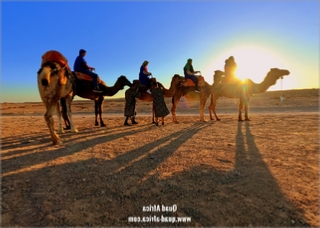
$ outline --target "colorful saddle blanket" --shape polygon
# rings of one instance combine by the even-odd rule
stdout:
[[[93,78],[90,76],[86,74],[79,72],[74,72],[78,80],[82,80],[93,81]],[[100,78],[98,75],[98,84],[104,83]]]
[[[198,84],[199,86],[203,86],[205,85],[205,81],[203,76],[197,76],[198,80]],[[183,84],[186,86],[195,86],[195,83],[190,79],[186,79],[186,83]]]
[[[42,55],[42,59],[41,66],[42,67],[44,63],[51,61],[57,62],[61,67],[66,67],[69,71],[70,69],[68,65],[68,61],[66,57],[65,59],[65,55],[64,57],[60,52],[53,50],[49,50],[51,51],[48,51]]]

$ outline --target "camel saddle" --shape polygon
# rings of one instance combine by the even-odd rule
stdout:
[[[205,81],[203,76],[196,76],[198,80],[198,84],[199,86],[203,86],[205,85]],[[186,79],[186,83],[184,83],[184,85],[189,87],[189,86],[193,87],[191,86],[195,86],[195,83],[190,79]]]
[[[79,72],[74,72],[76,71],[72,72],[75,74],[78,80],[80,80],[93,81],[93,78],[90,76],[86,74]],[[103,82],[98,75],[98,84],[101,84]]]
[[[59,52],[54,50],[50,50],[43,54],[42,57],[41,68],[45,63],[50,62],[55,62],[59,64],[62,68],[65,67],[70,71],[71,71],[68,65],[68,61],[65,56],[64,56]]]

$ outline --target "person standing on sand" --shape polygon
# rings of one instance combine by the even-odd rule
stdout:
[[[159,87],[158,83],[156,82],[152,82],[151,92],[154,100],[153,100],[155,116],[156,126],[159,126],[158,122],[158,118],[161,117],[162,125],[164,125],[164,117],[168,115],[170,112],[167,107],[164,99],[163,92],[163,88]]]
[[[128,89],[126,90],[125,95],[125,103],[124,116],[126,117],[124,122],[124,126],[130,126],[128,122],[129,118],[131,118],[132,125],[133,124],[137,124],[139,123],[135,121],[136,110],[135,112],[136,100],[137,97],[138,99],[141,95],[139,91],[138,92],[139,87],[135,84],[131,84],[133,85]]]

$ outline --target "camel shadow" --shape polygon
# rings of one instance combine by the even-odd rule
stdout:
[[[235,161],[233,170],[226,172],[221,171],[209,165],[201,165],[182,172],[165,179],[160,177],[157,173],[149,176],[137,190],[133,191],[134,195],[140,201],[134,201],[138,206],[145,193],[150,195],[151,200],[145,204],[152,205],[161,203],[167,205],[177,204],[179,212],[175,213],[170,212],[165,214],[172,216],[188,216],[192,218],[192,222],[182,225],[209,226],[310,226],[304,219],[303,210],[296,207],[283,193],[272,173],[265,162],[264,162],[258,147],[255,142],[255,137],[250,130],[250,123],[246,122],[239,122],[235,138],[236,143],[235,152]],[[147,191],[146,191],[145,186],[155,186]],[[219,161],[224,163],[229,161],[220,159]],[[135,208],[138,212],[139,207]]]
[[[2,139],[1,148],[3,150],[13,150],[15,151],[6,152],[2,154],[2,158],[10,156],[18,155],[22,153],[28,153],[33,151],[36,149],[48,149],[54,147],[50,139],[49,134],[27,134],[14,137],[6,137]],[[129,131],[136,128],[134,126],[130,128],[131,127],[126,127],[122,125],[108,127],[78,127],[79,132],[74,133],[69,130],[65,130],[65,132],[59,134],[59,135],[64,143],[64,145],[69,144],[74,141],[78,140],[84,137],[89,134],[92,136],[97,136],[102,134],[106,134],[113,133],[119,131]],[[137,127],[141,128],[142,127],[146,128],[154,125],[148,124],[141,124]],[[23,149],[24,147],[28,147],[28,149]]]
[[[27,226],[57,224],[55,225],[69,224],[80,225],[101,224],[99,225],[112,224],[116,216],[122,217],[128,213],[121,213],[121,210],[126,210],[121,205],[126,203],[125,200],[129,193],[123,193],[127,190],[131,191],[138,182],[134,179],[137,177],[139,181],[147,174],[152,171],[172,154],[181,145],[202,129],[208,126],[201,124],[194,124],[192,127],[184,129],[130,151],[111,160],[98,159],[94,158],[70,164],[65,164],[52,167],[47,167],[28,172],[22,172],[2,177],[2,183],[4,195],[6,199],[3,203],[3,214],[12,213],[14,220],[2,220],[3,225],[13,224]],[[64,211],[61,207],[63,205],[73,207],[71,201],[77,200],[81,200],[82,197],[88,197],[101,205],[99,215],[102,214],[110,213],[110,216],[104,215],[95,222],[84,222],[77,219],[73,221],[62,218],[54,222],[47,215],[53,211],[44,205],[49,201],[58,206],[53,210]],[[14,211],[10,209],[12,202],[20,202]],[[18,187],[21,183],[27,181],[27,186],[23,189]],[[147,167],[141,174],[137,169],[141,166]],[[86,173],[86,178],[77,178],[84,173]],[[58,150],[52,154],[60,154],[63,152]],[[95,139],[96,140],[105,142],[105,138]],[[84,202],[83,207],[90,210]],[[54,176],[57,181],[53,182],[51,181]],[[50,159],[55,159],[55,156],[51,156]],[[124,177],[123,179],[117,178],[117,176]],[[121,137],[124,135],[119,135],[115,137]],[[51,194],[53,190],[57,193]],[[116,210],[115,215],[111,214]],[[30,156],[28,159],[34,160]],[[161,148],[158,147],[164,144]]]
[[[36,170],[8,175],[2,178],[3,205],[2,210],[3,216],[2,225],[39,226],[129,226],[153,225],[160,226],[297,226],[311,226],[303,220],[303,212],[295,207],[282,192],[271,172],[262,157],[248,123],[239,122],[235,136],[236,144],[234,169],[229,171],[222,171],[211,165],[201,165],[192,167],[164,178],[157,170],[169,159],[177,149],[203,129],[212,126],[207,124],[198,123],[139,147],[109,160],[96,158],[43,168]],[[191,218],[191,223],[128,223],[128,216],[187,216]],[[170,205],[177,204],[177,212],[143,212],[142,208],[146,205]],[[70,151],[57,150],[50,155],[50,159],[79,151],[78,148]],[[98,143],[107,141],[108,137],[102,136],[94,140]],[[112,137],[121,138],[124,134],[116,134]],[[94,143],[89,141],[85,148]],[[219,162],[229,162],[223,159]],[[32,165],[30,162],[24,165]]]
[[[2,173],[11,172],[19,168],[11,165],[11,163],[17,163],[18,161],[20,167],[28,167],[40,163],[47,162],[51,160],[59,158],[59,157],[71,155],[80,151],[81,150],[92,147],[96,145],[117,139],[123,137],[131,135],[151,129],[153,126],[148,125],[144,126],[140,126],[139,128],[127,128],[123,126],[114,132],[113,128],[102,130],[98,129],[98,130],[93,129],[85,132],[79,133],[66,133],[63,138],[65,142],[69,142],[61,147],[53,147],[50,138],[45,139],[40,142],[36,143],[36,147],[29,149],[23,150],[23,149],[5,153],[1,156],[4,158],[9,156],[13,156],[2,161]],[[87,136],[89,132],[92,139],[83,141]],[[37,148],[43,151],[39,153],[33,153]],[[18,144],[17,147],[22,148]],[[13,155],[20,155],[16,157]],[[21,153],[25,153],[22,156]]]

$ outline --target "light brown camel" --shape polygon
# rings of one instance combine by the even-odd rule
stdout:
[[[200,121],[204,121],[204,107],[207,100],[211,93],[212,88],[211,85],[204,81],[203,76],[199,76],[198,75],[198,80],[202,77],[202,80],[199,81],[199,86],[201,90],[201,93],[199,93],[195,92],[195,84],[189,79],[185,80],[185,81],[177,90],[174,95],[172,99],[172,105],[171,112],[173,120],[173,122],[178,123],[176,116],[176,109],[182,96],[186,96],[188,94],[187,98],[189,99],[187,100],[200,100]]]
[[[71,102],[73,98],[73,88],[72,79],[73,77],[67,67],[63,67],[59,64],[55,62],[45,62],[40,69],[37,74],[38,87],[41,99],[46,108],[46,112],[44,116],[46,122],[48,126],[51,136],[53,144],[56,145],[61,144],[62,142],[59,137],[54,130],[54,123],[53,116],[55,109],[58,116],[59,125],[58,129],[58,133],[63,133],[63,130],[61,122],[61,117],[59,101],[64,102],[66,109],[66,114],[70,120],[70,127],[72,132],[77,132],[77,130],[74,126],[72,119],[71,108]]]
[[[163,89],[163,94],[165,98],[168,98],[173,97],[177,90],[179,90],[185,80],[185,78],[177,74],[176,74],[172,77],[169,89],[165,88],[159,81],[159,87],[162,87]],[[139,93],[140,91],[141,95],[138,99],[142,101],[149,102],[153,102],[153,96],[150,94],[146,92],[147,88],[143,86],[140,86],[139,89]],[[154,110],[152,107],[152,123],[155,123],[154,118]],[[135,80],[133,81],[134,85],[136,83],[140,84],[141,83],[137,80]]]
[[[82,98],[94,100],[95,110],[95,126],[99,126],[98,119],[98,115],[99,113],[100,125],[101,127],[106,126],[102,118],[102,105],[104,100],[104,96],[113,96],[120,90],[124,89],[124,86],[131,86],[132,84],[124,75],[120,76],[112,87],[108,86],[101,80],[98,80],[100,89],[103,93],[96,93],[92,91],[93,85],[92,77],[76,72],[76,90],[75,94]],[[66,107],[62,103],[62,115],[64,119],[66,125],[66,129],[70,129],[70,122],[66,113]],[[79,78],[81,75],[81,79]]]
[[[211,112],[213,112],[217,120],[221,120],[216,116],[216,107],[217,101],[219,97],[238,98],[240,99],[238,120],[242,122],[242,112],[243,106],[245,111],[245,120],[249,122],[248,112],[249,102],[252,95],[265,92],[271,86],[275,84],[278,79],[290,74],[289,70],[275,68],[271,68],[262,82],[258,84],[253,82],[251,79],[247,79],[243,82],[239,81],[234,83],[225,84],[221,84],[216,87],[212,87],[212,97],[210,106],[208,107],[210,115],[210,119],[213,119]],[[218,80],[220,79],[215,79]]]

